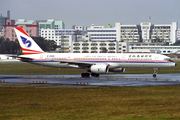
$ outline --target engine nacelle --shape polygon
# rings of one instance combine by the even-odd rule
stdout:
[[[110,70],[109,69],[107,65],[92,65],[90,69],[91,72],[94,73],[99,74],[106,73]]]
[[[114,69],[109,69],[110,72],[125,72],[125,68],[116,68]]]

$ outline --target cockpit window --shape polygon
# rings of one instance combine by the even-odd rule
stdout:
[[[165,58],[165,60],[171,62],[175,62],[169,58]]]

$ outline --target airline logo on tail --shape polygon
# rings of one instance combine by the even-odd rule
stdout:
[[[36,43],[21,27],[15,27],[15,31],[18,38],[18,40],[20,44],[22,51],[24,55],[33,54],[37,54],[44,53],[44,52]]]
[[[25,45],[27,47],[31,47],[31,43],[32,45],[31,41],[30,41],[25,38],[21,36],[20,36],[22,40],[22,41]]]

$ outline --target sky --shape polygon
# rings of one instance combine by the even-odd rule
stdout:
[[[115,27],[115,22],[119,22],[127,25],[140,24],[140,22],[152,22],[152,24],[170,24],[173,22],[177,22],[180,29],[180,0],[0,0],[0,13],[3,17],[7,16],[7,11],[10,10],[11,18],[17,21],[18,19],[35,20],[48,20],[46,19],[62,20],[65,24],[65,28],[72,28],[73,25],[76,25],[89,27],[93,24],[99,26],[103,26],[108,23]]]

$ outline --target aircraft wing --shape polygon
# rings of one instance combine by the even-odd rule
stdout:
[[[80,67],[90,67],[96,63],[92,62],[86,62],[72,61],[58,61],[61,63],[66,63],[70,65],[78,65]]]

